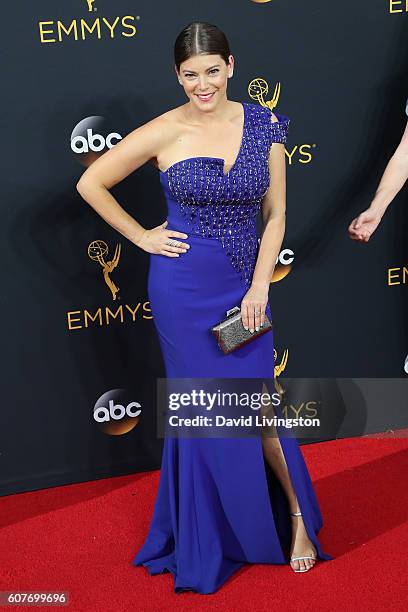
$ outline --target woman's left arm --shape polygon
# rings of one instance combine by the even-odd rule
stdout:
[[[269,156],[270,185],[263,199],[262,206],[262,213],[263,227],[256,265],[254,271],[251,286],[241,302],[241,316],[244,327],[252,332],[259,329],[264,322],[270,284],[285,232],[286,212],[286,171],[285,148],[283,143],[274,142],[271,146]],[[277,121],[276,116],[272,114],[273,122]]]

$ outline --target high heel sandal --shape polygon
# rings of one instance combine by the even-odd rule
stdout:
[[[306,555],[305,556],[301,556],[293,557],[290,558],[290,562],[304,560],[308,559],[316,561],[316,556]],[[314,566],[312,565],[313,566],[303,569],[296,569],[292,568],[295,573],[303,573],[308,571]],[[300,512],[290,512],[290,515],[296,517],[302,517],[302,513]]]

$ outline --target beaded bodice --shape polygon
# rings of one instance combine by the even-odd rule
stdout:
[[[270,109],[256,104],[243,102],[244,116],[244,126],[241,144],[236,160],[228,172],[224,174],[224,160],[220,158],[203,156],[188,158],[174,163],[165,171],[160,173],[160,178],[166,193],[170,212],[168,229],[175,229],[199,235],[203,237],[218,239],[230,257],[231,263],[239,274],[245,289],[249,289],[255,265],[258,247],[258,240],[256,228],[256,219],[261,207],[262,199],[269,188],[270,178],[268,162],[270,147],[273,142],[285,143],[290,119],[285,116],[275,112],[278,121],[273,122]],[[186,223],[181,225],[170,210],[171,202],[176,205]]]

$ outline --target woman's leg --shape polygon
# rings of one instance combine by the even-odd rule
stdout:
[[[277,432],[274,426],[269,426],[264,428],[262,438],[263,453],[267,461],[283,488],[288,500],[290,512],[300,512],[298,501],[290,478],[289,472]],[[301,516],[291,516],[292,524],[292,535],[291,556],[296,557],[306,555],[316,556],[316,551],[308,536]],[[292,562],[293,569],[299,569],[303,570],[312,567],[316,561],[310,559],[306,559]],[[268,404],[261,408],[261,413],[269,418],[275,415],[272,404]]]

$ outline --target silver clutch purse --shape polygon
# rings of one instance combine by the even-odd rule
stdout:
[[[252,333],[244,328],[241,317],[240,307],[236,306],[226,312],[226,318],[211,328],[211,331],[214,335],[221,350],[226,354],[230,353],[234,350],[243,346],[272,329],[272,324],[265,312],[264,325]]]

